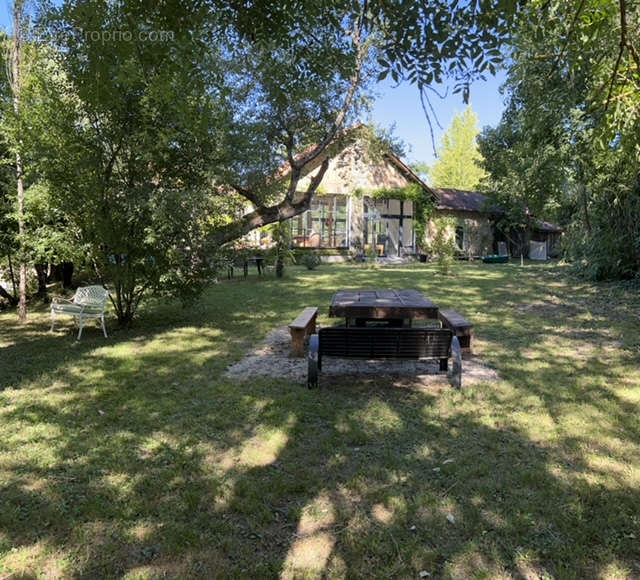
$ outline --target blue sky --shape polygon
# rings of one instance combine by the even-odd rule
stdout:
[[[372,120],[376,124],[388,129],[395,123],[394,135],[400,138],[407,146],[406,160],[410,162],[422,161],[431,164],[435,158],[427,122],[422,109],[417,88],[407,83],[395,87],[392,81],[388,80],[377,86],[378,97],[373,105]],[[500,74],[496,77],[489,77],[486,82],[478,81],[472,85],[470,102],[479,119],[479,126],[497,125],[503,109],[503,99],[499,92],[499,87],[504,81],[504,74]],[[445,130],[450,123],[455,113],[462,112],[466,106],[462,101],[461,94],[450,95],[443,100],[433,94],[432,103],[440,123]],[[12,0],[0,0],[0,28],[8,30],[12,27]],[[437,145],[444,131],[434,123],[434,132]]]
[[[421,161],[430,164],[435,160],[428,124],[421,105],[418,91],[416,87],[407,83],[394,88],[394,83],[382,83],[378,88],[380,95],[373,106],[372,121],[385,128],[390,128],[395,121],[395,135],[407,144],[406,159],[410,162]],[[480,128],[488,125],[495,126],[499,121],[504,108],[503,97],[498,90],[505,79],[504,73],[500,73],[495,77],[490,77],[485,81],[478,81],[471,86],[470,104],[478,116]],[[434,94],[431,101],[443,130],[433,124],[436,147],[442,135],[453,119],[454,114],[462,112],[466,107],[460,94],[450,95],[444,100]]]

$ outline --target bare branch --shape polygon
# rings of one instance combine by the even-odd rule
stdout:
[[[564,43],[558,56],[555,58],[553,66],[549,74],[549,78],[554,75],[563,57],[566,52],[574,32],[577,21],[583,9],[586,0],[580,0],[580,3],[572,20]]]
[[[611,100],[613,89],[615,85],[616,78],[625,47],[624,32],[622,32],[621,35],[620,47],[613,71],[610,79],[610,83],[606,101],[604,110],[607,111]]]
[[[329,160],[325,159],[321,165],[319,170],[317,174],[311,178],[310,183],[305,193],[305,195],[310,197],[316,191],[322,180],[327,170],[329,164]]]
[[[433,110],[429,98],[425,95],[423,90],[420,90],[420,98],[423,111],[429,127],[430,135],[432,146],[434,153],[437,158],[437,150],[436,146],[435,139],[431,117],[429,113],[425,104],[425,98],[429,106],[433,112]]]
[[[619,0],[620,14],[621,38],[621,43],[623,42],[630,53],[635,63],[638,70],[638,74],[640,74],[640,57],[634,45],[628,37],[627,31],[626,8],[626,0]]]
[[[231,183],[230,186],[232,188],[239,194],[250,202],[255,208],[259,208],[264,206],[263,202],[255,193],[248,189],[240,186],[234,183]]]
[[[297,185],[301,175],[301,168],[295,163],[294,148],[295,142],[293,134],[288,129],[286,130],[287,138],[285,145],[287,152],[287,157],[289,165],[291,169],[289,182],[289,186],[287,192],[286,197],[288,201],[292,201],[295,195],[297,189]]]
[[[255,229],[275,222],[285,220],[300,214],[309,209],[312,197],[325,174],[329,164],[329,159],[324,159],[318,172],[312,179],[302,199],[294,202],[286,198],[279,204],[269,207],[261,207],[243,216],[240,221],[229,225],[222,228],[212,235],[211,241],[217,245],[223,244],[238,238]]]
[[[628,37],[627,13],[626,0],[619,0],[620,20],[620,37],[618,54],[610,80],[608,92],[604,111],[607,111],[612,101],[613,91],[620,66],[625,49],[628,50],[638,70],[638,74],[640,74],[640,57],[634,45]]]
[[[356,56],[355,69],[350,81],[350,85],[342,107],[338,112],[332,125],[323,139],[309,152],[299,157],[292,165],[292,171],[296,166],[300,169],[321,155],[327,147],[334,139],[338,132],[343,126],[345,120],[360,83],[363,63],[368,47],[362,43],[360,37],[362,28],[357,28],[353,35],[354,41],[357,48]],[[362,23],[358,24],[361,27]]]

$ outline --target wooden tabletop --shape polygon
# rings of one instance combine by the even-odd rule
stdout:
[[[345,289],[335,292],[329,310],[329,317],[387,319],[438,319],[438,307],[420,292],[416,290],[377,289],[371,290],[349,290]]]

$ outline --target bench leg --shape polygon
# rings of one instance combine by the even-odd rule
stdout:
[[[440,359],[439,370],[442,372],[446,372],[448,369],[448,359],[446,358],[442,359]]]
[[[54,330],[54,326],[55,318],[56,316],[54,311],[52,309],[51,313],[52,319],[51,323],[51,327],[50,332],[53,332]]]
[[[317,334],[313,334],[310,338],[309,349],[307,357],[308,363],[308,368],[307,385],[309,389],[311,389],[318,386],[319,364],[318,365],[319,359],[318,355],[319,347],[319,338]]]
[[[84,320],[82,316],[80,316],[78,317],[79,327],[79,332],[77,338],[77,340],[80,340],[82,333],[83,328]]]
[[[473,354],[472,346],[473,336],[473,330],[467,335],[460,338],[460,344],[463,356],[472,356]]]
[[[452,358],[452,370],[450,378],[451,385],[455,388],[461,389],[462,385],[461,378],[462,380],[462,354],[460,344],[457,337],[452,338],[451,350]]]
[[[304,357],[304,349],[305,329],[290,329],[290,332],[292,341],[291,356],[294,357]]]
[[[101,319],[101,324],[104,335],[105,338],[109,338],[108,337],[105,325],[104,316],[102,316]]]

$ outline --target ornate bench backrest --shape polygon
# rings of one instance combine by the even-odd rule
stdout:
[[[105,308],[106,303],[109,292],[104,287],[97,285],[92,285],[94,286],[80,287],[77,289],[73,299],[74,303],[79,305],[102,310]]]

